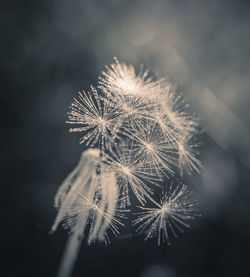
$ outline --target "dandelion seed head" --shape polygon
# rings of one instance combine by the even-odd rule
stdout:
[[[175,173],[176,168],[180,170],[181,175],[185,172],[199,171],[200,163],[197,157],[196,144],[192,140],[197,134],[197,128],[198,124],[195,116],[187,111],[187,106],[170,82],[162,79],[156,80],[142,67],[138,74],[133,66],[120,63],[115,57],[115,62],[109,66],[99,79],[98,90],[91,86],[90,91],[80,93],[74,100],[69,110],[67,123],[72,125],[70,132],[82,132],[81,144],[93,148],[93,152],[84,152],[80,163],[67,180],[56,198],[56,205],[59,210],[59,215],[55,227],[64,219],[68,228],[84,228],[90,224],[88,241],[91,242],[97,239],[104,240],[107,229],[111,228],[114,232],[118,233],[117,225],[120,224],[118,207],[124,208],[130,204],[129,191],[131,190],[143,207],[148,200],[156,204],[156,208],[143,208],[144,212],[139,217],[135,224],[143,223],[138,229],[147,231],[147,238],[157,235],[169,242],[169,232],[175,235],[175,230],[188,225],[184,222],[192,217],[195,204],[189,199],[189,195],[185,186],[167,190],[162,196],[158,204],[152,197],[153,193],[152,185],[161,186],[164,177],[170,179]],[[83,162],[83,158],[87,161],[87,165]]]
[[[68,276],[80,245],[81,238],[85,237],[89,244],[95,241],[109,241],[108,232],[119,235],[118,227],[123,224],[124,214],[130,204],[130,190],[140,203],[142,211],[134,222],[138,232],[146,233],[146,238],[158,237],[158,245],[162,242],[170,243],[170,235],[177,236],[177,231],[183,231],[183,227],[189,227],[187,220],[194,218],[198,215],[196,211],[197,202],[188,191],[185,185],[178,184],[174,186],[170,179],[178,168],[182,177],[183,172],[199,171],[200,163],[197,157],[196,144],[193,138],[197,135],[198,125],[194,115],[187,111],[187,106],[171,84],[163,79],[157,80],[141,67],[140,72],[136,72],[133,66],[120,63],[115,57],[115,62],[109,66],[99,79],[98,90],[91,86],[90,91],[86,92],[80,92],[71,105],[67,123],[72,125],[69,132],[80,132],[82,136],[79,142],[92,149],[84,151],[77,166],[65,180],[59,189],[55,198],[55,205],[58,210],[57,216],[51,230],[55,231],[60,223],[71,233],[64,258],[65,263],[60,270],[63,276]],[[167,177],[171,185],[164,189],[159,202],[154,201],[153,186],[163,186],[163,177]],[[151,202],[156,206],[150,207],[146,206],[147,202]]]

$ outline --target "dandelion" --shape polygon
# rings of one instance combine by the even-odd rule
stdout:
[[[169,232],[176,236],[176,231],[189,226],[186,221],[197,216],[197,202],[188,191],[185,185],[174,186],[170,179],[179,171],[181,177],[184,171],[190,173],[194,171],[198,172],[200,168],[200,163],[197,156],[197,145],[195,138],[197,134],[198,124],[194,115],[187,112],[187,107],[170,83],[162,79],[158,80],[150,76],[149,71],[142,68],[137,75],[133,66],[120,63],[115,57],[115,62],[103,72],[99,80],[98,92],[92,85],[89,92],[80,92],[71,105],[67,123],[71,125],[70,132],[79,132],[83,134],[79,142],[90,148],[83,152],[78,164],[65,180],[57,192],[55,199],[55,207],[59,210],[51,229],[52,233],[61,225],[69,231],[69,237],[58,273],[58,277],[69,277],[72,271],[82,239],[85,238],[88,244],[97,241],[109,243],[108,233],[119,236],[119,226],[123,225],[123,221],[128,206],[131,206],[130,197],[130,190],[140,203],[142,211],[134,223],[137,227],[137,232],[146,232],[146,239],[157,236],[159,245],[161,240],[170,243]],[[163,194],[159,203],[154,200],[154,187],[163,187],[165,177],[172,184],[163,189]],[[152,202],[156,207],[150,208],[145,205]]]
[[[139,207],[145,211],[139,213],[139,217],[134,221],[134,225],[139,225],[137,231],[141,233],[146,233],[146,240],[150,238],[157,237],[158,245],[160,245],[161,241],[170,244],[170,237],[169,232],[171,232],[176,238],[177,236],[176,230],[183,232],[183,227],[189,227],[189,225],[186,221],[194,218],[198,216],[197,209],[198,202],[197,201],[188,190],[187,185],[180,185],[174,188],[173,183],[169,186],[169,190],[164,191],[160,200],[160,204],[154,201],[153,202],[156,206],[155,208]]]

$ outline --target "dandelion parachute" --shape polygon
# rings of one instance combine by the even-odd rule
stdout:
[[[175,188],[172,183],[168,189],[162,192],[162,195],[160,199],[160,203],[152,202],[157,206],[153,208],[139,207],[144,211],[139,214],[138,218],[134,221],[134,225],[138,225],[137,231],[142,233],[146,233],[146,239],[157,237],[158,245],[160,245],[161,241],[170,244],[170,233],[172,233],[176,238],[177,236],[176,230],[182,232],[183,232],[183,227],[190,227],[187,221],[196,217],[199,216],[197,209],[198,202],[194,197],[188,190],[187,186],[182,184],[178,184]]]

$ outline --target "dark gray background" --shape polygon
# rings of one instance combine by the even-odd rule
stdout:
[[[52,235],[47,234],[56,214],[53,205],[53,199],[59,185],[76,164],[83,147],[78,144],[79,136],[70,134],[65,123],[68,106],[79,90],[88,89],[90,84],[97,85],[97,77],[106,65],[111,64],[115,55],[122,62],[131,63],[137,68],[142,63],[159,77],[167,77],[178,86],[178,90],[191,105],[192,110],[201,116],[201,124],[205,131],[201,137],[201,158],[204,168],[199,176],[185,177],[185,182],[194,188],[199,198],[202,217],[193,222],[192,227],[177,239],[172,239],[172,246],[162,245],[158,247],[155,240],[144,242],[142,237],[136,236],[131,227],[121,230],[124,235],[120,238],[111,237],[112,243],[107,246],[100,244],[88,246],[83,242],[73,276],[140,276],[144,277],[181,276],[249,276],[250,222],[250,175],[249,171],[250,163],[249,130],[250,116],[250,56],[249,51],[250,7],[248,1],[65,1],[4,1],[1,10],[1,105],[2,117],[1,138],[2,142],[1,161],[2,175],[1,190],[1,247],[0,276],[54,276],[67,238],[66,232],[61,230]]]

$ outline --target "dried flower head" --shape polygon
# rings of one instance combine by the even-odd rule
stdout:
[[[60,223],[71,232],[69,245],[66,249],[64,261],[68,257],[69,261],[62,264],[60,271],[64,277],[70,272],[78,251],[81,238],[85,235],[89,243],[96,241],[108,241],[107,233],[110,229],[115,235],[119,235],[118,226],[123,224],[122,220],[129,204],[131,206],[130,195],[131,190],[140,203],[143,211],[133,223],[138,226],[137,231],[146,233],[146,239],[157,236],[159,245],[161,240],[170,243],[169,231],[176,236],[176,230],[182,231],[182,226],[188,226],[186,221],[196,216],[197,202],[188,191],[185,185],[174,185],[171,179],[179,170],[181,177],[184,172],[200,171],[200,162],[197,156],[197,146],[196,139],[198,123],[195,116],[187,111],[187,106],[171,84],[164,80],[156,80],[150,76],[149,71],[141,69],[138,75],[133,67],[120,63],[115,57],[115,62],[103,72],[99,80],[98,90],[91,86],[91,91],[79,93],[79,97],[74,99],[69,111],[67,123],[72,125],[71,132],[82,132],[81,144],[93,148],[84,151],[77,166],[60,187],[55,198],[55,206],[59,210],[52,228],[54,232]],[[164,192],[159,203],[154,200],[154,188],[163,186],[165,177],[171,184]],[[148,202],[154,203],[156,207],[152,208],[146,207]]]

